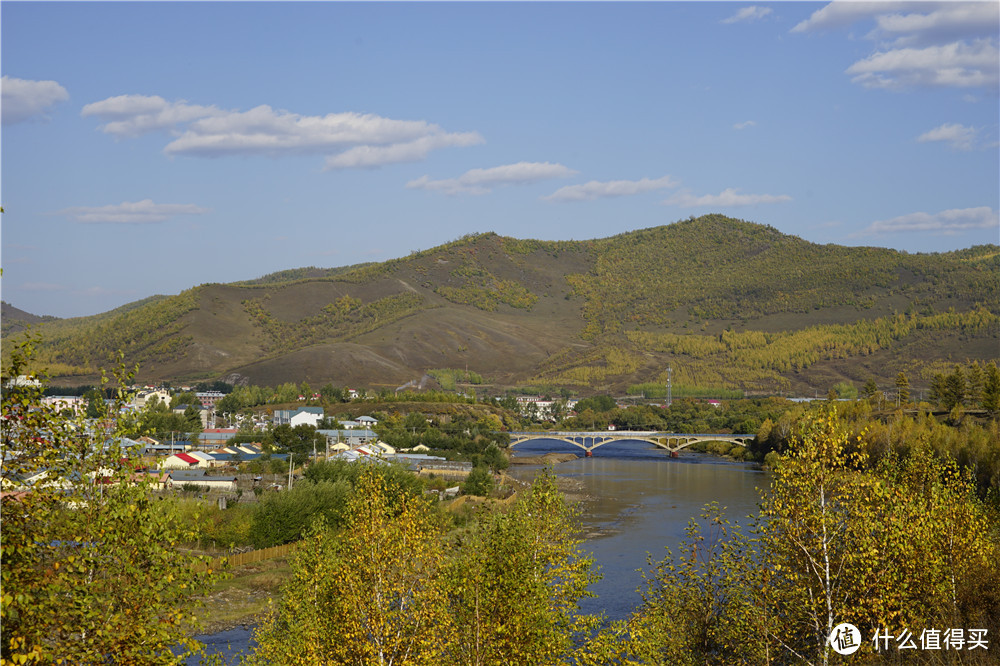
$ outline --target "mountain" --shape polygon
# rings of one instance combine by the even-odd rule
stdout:
[[[23,331],[30,325],[57,320],[58,318],[51,316],[41,316],[32,314],[13,306],[5,301],[0,301],[0,319],[3,335],[14,334]]]
[[[1000,247],[990,245],[942,254],[909,254],[881,248],[816,245],[763,225],[712,215],[590,241],[534,241],[479,234],[392,261],[332,269],[302,268],[237,283],[200,285],[175,296],[157,296],[97,316],[54,321],[35,326],[44,337],[41,358],[60,383],[85,383],[121,349],[128,364],[139,363],[139,378],[184,381],[219,378],[261,384],[292,382],[393,388],[438,369],[475,371],[496,389],[530,385],[584,392],[637,390],[666,383],[668,366],[675,386],[767,392],[825,393],[837,381],[892,383],[899,371],[906,371],[915,385],[957,362],[1000,357]]]

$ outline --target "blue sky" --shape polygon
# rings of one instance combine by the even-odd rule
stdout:
[[[479,231],[542,240],[598,238],[714,212],[766,224],[816,243],[884,246],[912,252],[944,251],[1000,241],[998,3],[674,3],[393,3],[11,2],[2,4],[2,284],[4,300],[36,314],[75,316],[98,313],[153,294],[174,294],[199,283],[235,281],[300,266],[330,267],[395,258]]]

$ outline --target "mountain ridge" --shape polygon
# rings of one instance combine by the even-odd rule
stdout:
[[[91,317],[48,322],[34,326],[44,337],[43,359],[59,382],[83,381],[120,349],[128,363],[140,364],[140,377],[186,381],[227,377],[254,383],[307,382],[339,385],[396,387],[433,369],[466,368],[482,375],[497,388],[529,384],[582,391],[621,390],[640,384],[662,382],[667,365],[681,383],[751,391],[820,390],[837,379],[859,381],[867,375],[887,381],[899,371],[971,358],[996,359],[1000,247],[982,246],[941,254],[910,254],[882,248],[817,245],[762,224],[711,215],[585,241],[542,241],[479,233],[398,259],[331,269],[296,268],[241,282],[199,285],[174,296],[154,297]],[[884,332],[871,345],[857,342],[877,329]]]

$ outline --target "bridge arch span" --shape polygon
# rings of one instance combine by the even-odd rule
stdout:
[[[754,434],[725,434],[701,433],[697,434],[638,431],[605,431],[597,432],[549,431],[523,431],[508,433],[511,439],[510,448],[526,442],[546,439],[564,442],[589,452],[605,444],[621,441],[642,441],[672,453],[679,451],[699,442],[720,441],[746,447],[755,438]]]

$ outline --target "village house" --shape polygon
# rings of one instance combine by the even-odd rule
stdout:
[[[198,486],[207,490],[212,490],[228,492],[234,492],[237,487],[237,476],[207,476],[204,470],[175,470],[170,472],[167,487],[173,489],[180,489],[187,484]]]
[[[273,418],[273,425],[289,425],[293,427],[300,425],[311,425],[316,427],[325,416],[324,411],[322,407],[302,407],[295,410],[275,410]]]
[[[214,411],[216,404],[226,395],[221,392],[217,391],[210,391],[206,392],[198,392],[195,394],[200,403],[203,408]]]
[[[351,429],[329,430],[324,429],[316,431],[325,436],[330,450],[337,450],[337,443],[344,443],[348,449],[375,441],[377,437],[376,433],[369,429]]]
[[[75,414],[83,413],[86,409],[87,404],[87,400],[81,396],[44,396],[41,401],[41,404],[52,408],[59,412],[69,409]]]
[[[236,436],[238,430],[235,428],[213,428],[211,429],[205,429],[199,436],[199,447],[205,449],[210,449],[226,445],[230,439]]]
[[[169,405],[171,399],[169,392],[165,389],[142,390],[133,399],[132,406],[137,410],[143,410],[151,400],[155,398],[161,402]]]
[[[341,425],[346,429],[371,429],[378,423],[377,419],[370,416],[361,416],[354,420],[346,420],[341,422]]]
[[[193,456],[186,452],[181,452],[169,456],[162,460],[159,464],[160,469],[168,470],[179,469],[195,469],[202,466],[202,460]],[[207,467],[207,464],[203,466]]]

